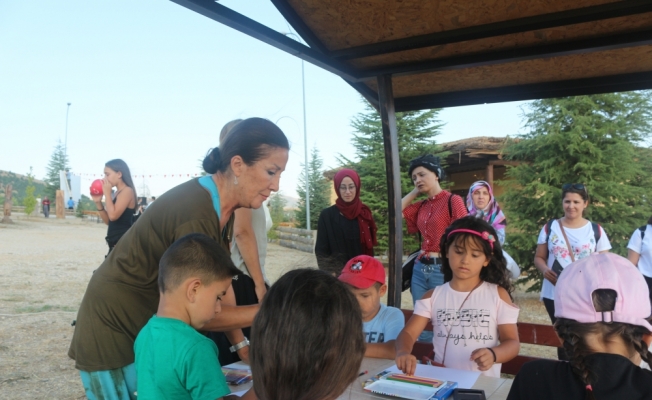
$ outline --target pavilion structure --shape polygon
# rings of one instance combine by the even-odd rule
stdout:
[[[304,41],[305,45],[263,25],[212,0],[171,0],[176,3],[338,75],[368,100],[380,113],[383,125],[389,203],[390,249],[389,305],[401,305],[402,223],[398,147],[395,112],[402,111],[646,89],[652,88],[652,0],[374,0],[270,0]]]

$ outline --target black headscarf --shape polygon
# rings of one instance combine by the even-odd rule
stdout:
[[[410,161],[408,175],[411,180],[413,170],[419,167],[423,167],[435,173],[441,182],[445,178],[443,170],[440,165],[440,157],[434,156],[432,154],[428,154],[416,158]]]

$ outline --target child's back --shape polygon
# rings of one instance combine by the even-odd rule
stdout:
[[[573,263],[564,269],[557,282],[555,294],[555,328],[569,356],[569,362],[538,360],[525,364],[517,374],[508,396],[509,400],[585,399],[590,400],[635,400],[652,399],[652,372],[639,367],[641,360],[651,363],[652,356],[648,351],[652,329],[650,322],[652,313],[647,285],[642,275],[629,261],[615,254],[595,254]]]
[[[585,365],[599,377],[592,385],[593,394],[596,400],[652,399],[652,372],[639,367],[626,357],[620,355],[604,353],[594,353],[584,358]],[[570,363],[553,360],[537,360],[525,364],[521,369],[511,388],[508,399],[584,399],[587,391],[586,386],[574,372]]]
[[[191,399],[196,398],[209,399],[216,399],[231,393],[222,375],[220,366],[217,361],[218,351],[213,341],[205,337],[183,321],[175,319],[153,316],[139,334],[135,342],[136,366],[138,373],[138,399]]]

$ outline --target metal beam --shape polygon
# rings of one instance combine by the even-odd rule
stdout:
[[[286,0],[270,0],[287,21],[310,47],[316,49],[324,54],[330,53],[326,47],[306,24],[296,12],[288,3]]]
[[[400,165],[398,151],[398,141],[395,110],[391,76],[377,76],[380,111],[384,144],[388,195],[389,251],[389,287],[387,300],[388,306],[401,307],[402,281],[402,245],[403,239],[402,232],[401,188]]]
[[[261,24],[222,5],[210,0],[170,0],[176,3],[198,13],[232,28],[313,64],[348,80],[356,80],[351,67],[345,65],[324,55],[319,51],[309,47]]]
[[[652,3],[648,0],[627,0],[595,6],[505,21],[411,37],[332,51],[329,55],[339,60],[347,60],[435,46],[506,35],[570,25],[652,12]]]
[[[390,74],[394,76],[402,76],[421,73],[460,69],[516,62],[544,58],[548,58],[611,50],[652,44],[652,30],[641,31],[608,36],[520,48],[501,50],[489,53],[482,53],[407,63],[389,65],[357,71],[356,75],[361,79],[369,80],[381,74]]]
[[[550,98],[607,93],[637,90],[652,89],[652,71],[645,72],[560,81],[519,85],[445,93],[399,98],[395,99],[395,107],[397,112],[470,105]]]

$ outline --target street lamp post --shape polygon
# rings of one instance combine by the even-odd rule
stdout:
[[[302,73],[302,89],[303,111],[304,139],[304,173],[305,177],[306,219],[306,227],[309,231],[311,229],[310,218],[310,210],[309,189],[310,191],[308,160],[307,131],[306,108],[305,81],[305,66],[303,58],[301,61]],[[294,36],[298,41],[302,41],[300,37],[294,33],[290,32],[282,32],[286,36]]]
[[[67,142],[68,124],[68,120],[69,110],[71,103],[69,102],[68,101],[67,106],[66,118],[65,133],[64,152],[65,159],[64,162],[68,161],[67,160]]]

